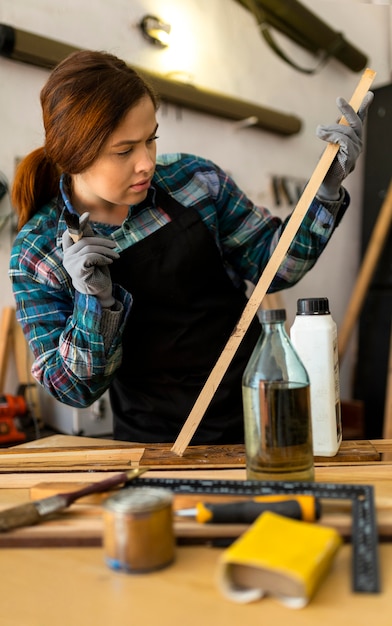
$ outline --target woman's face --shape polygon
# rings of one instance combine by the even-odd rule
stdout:
[[[128,111],[124,118],[109,138],[98,157],[90,167],[83,172],[72,177],[73,198],[81,203],[84,208],[102,206],[107,209],[112,205],[120,206],[137,204],[145,199],[154,173],[156,161],[156,134],[158,126],[154,104],[147,95],[141,101]]]

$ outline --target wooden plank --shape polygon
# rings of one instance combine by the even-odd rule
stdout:
[[[97,482],[115,475],[119,471],[106,471],[103,477],[102,471],[92,471],[84,469],[84,470],[72,472],[44,472],[12,473],[0,473],[0,505],[7,501],[7,495],[12,490],[16,490],[19,492],[27,492],[37,484],[49,481],[53,483],[73,485],[88,482]]]
[[[24,394],[26,402],[33,417],[42,425],[42,415],[37,382],[32,375],[31,371],[32,361],[32,354],[29,347],[20,325],[15,318],[13,324],[13,347],[19,385],[25,386]]]
[[[74,449],[77,448],[83,449],[88,448],[116,448],[125,447],[132,448],[139,447],[144,444],[135,443],[116,440],[72,435],[56,434],[44,438],[12,446],[8,449],[16,450],[36,448],[61,448],[65,449],[70,448]],[[392,451],[392,439],[378,439],[368,441],[371,447],[369,451],[373,448],[378,452]],[[341,445],[341,450],[353,447],[363,446],[367,447],[366,440],[358,439],[344,440]],[[150,446],[153,448],[157,446],[167,447],[171,444],[145,444],[146,449]]]
[[[0,547],[61,547],[102,546],[103,527],[101,502],[90,504],[74,504],[54,519],[46,521],[39,525],[27,528],[22,528],[0,535]],[[353,484],[373,484],[375,488],[378,530],[380,539],[392,539],[392,499],[391,464],[376,463],[372,466],[361,464],[354,467],[347,465],[316,468],[316,482],[348,483]],[[179,520],[175,518],[174,529],[178,544],[195,543],[210,543],[216,540],[234,539],[247,528],[242,525],[205,525],[187,520]],[[334,527],[347,539],[351,537],[352,516],[349,502],[322,501],[322,516],[319,523]],[[244,479],[244,470],[229,470],[209,471],[201,470],[197,472],[187,471],[187,477]],[[174,509],[191,506],[199,499],[199,495],[186,495],[174,494]],[[14,506],[16,502],[4,487],[1,491],[2,501],[1,508],[7,508],[7,500]],[[80,481],[93,480],[88,473],[78,474]],[[24,482],[24,476],[15,476],[4,477],[11,482],[18,478]],[[152,472],[148,476],[168,476],[167,472]],[[169,475],[179,477],[185,475],[179,471],[171,470]],[[52,489],[55,484],[55,475],[51,475]],[[22,490],[20,499],[26,501],[26,496]],[[67,474],[66,479],[75,478],[75,474]],[[79,481],[75,488],[81,486]],[[97,475],[93,479],[100,479]]]
[[[114,470],[123,470],[138,465],[143,454],[145,448],[112,448],[108,449],[90,448],[84,448],[80,450],[70,449],[66,450],[65,449],[35,449],[25,450],[10,449],[0,452],[0,471],[24,472],[39,471],[77,471],[83,469]]]
[[[381,453],[388,452],[392,452],[392,439],[382,439],[378,440],[369,440],[369,442],[377,451]]]
[[[13,331],[14,317],[14,309],[10,307],[3,308],[0,323],[0,393],[4,393],[4,387],[8,364],[11,351],[11,343]]]
[[[73,447],[77,448],[90,447],[120,447],[141,446],[138,444],[110,439],[75,435],[67,435],[58,433],[53,435],[52,435],[20,444],[13,446],[12,449],[39,448],[69,448]]]
[[[0,452],[0,472],[11,472],[75,471],[86,469],[101,471],[116,470],[120,471],[136,465],[158,468],[164,467],[187,468],[212,468],[245,466],[244,445],[222,446],[203,446],[190,448],[185,457],[179,458],[171,452],[170,444],[147,444],[143,449],[130,445],[117,448],[112,446],[72,448],[33,448],[27,449],[13,448]]]
[[[142,448],[129,444],[118,448],[111,446],[94,446],[51,448],[25,448],[18,446],[0,451],[0,472],[14,472],[71,471],[86,469],[105,471],[116,470],[120,471],[127,469],[131,466],[141,466],[153,468],[203,468],[207,469],[237,467],[245,467],[246,463],[244,443],[224,446],[190,446],[181,458],[172,453],[171,444],[147,444]],[[315,457],[315,464],[338,464],[379,462],[382,456],[369,441],[342,442],[336,457]]]
[[[385,405],[384,413],[383,436],[386,439],[392,437],[392,328],[391,326],[388,366],[386,386]]]
[[[140,464],[152,467],[181,466],[207,466],[211,465],[218,466],[245,466],[245,444],[239,444],[223,446],[189,446],[183,456],[179,458],[173,454],[168,444],[147,444]],[[315,463],[339,463],[380,461],[381,455],[369,441],[342,442],[336,457],[314,457]]]
[[[76,503],[52,519],[35,526],[0,534],[0,548],[12,547],[101,546],[103,533],[102,510],[102,500],[89,504]],[[191,520],[181,520],[174,517],[174,532],[179,543],[210,542],[214,540],[234,539],[244,532],[248,526],[242,524],[224,525],[199,524]],[[376,490],[377,517],[379,537],[383,539],[392,539],[392,487],[389,480],[379,480],[379,470],[372,482]],[[351,537],[352,519],[351,504],[345,501],[341,502],[322,500],[322,515],[318,523],[336,528],[348,541]],[[335,468],[328,472],[319,471],[319,476],[328,477],[327,482],[345,482],[356,483],[361,482],[356,475],[353,480],[349,481],[350,469],[346,467],[343,473]],[[173,511],[193,505],[200,500],[200,495],[174,495]],[[203,501],[226,501],[233,496],[204,496]],[[387,474],[391,474],[389,465]]]
[[[366,293],[385,243],[392,221],[392,182],[391,180],[387,194],[378,216],[357,278],[350,299],[342,324],[339,330],[338,341],[338,347],[339,359],[342,360],[344,356],[352,331],[356,323],[361,310]]]
[[[259,308],[273,279],[276,274],[309,207],[327,173],[330,166],[339,149],[339,145],[329,143],[325,149],[290,218],[277,244],[275,249],[264,270],[249,299],[239,320],[200,393],[171,450],[181,457],[193,436],[220,383],[228,368],[243,338]],[[367,69],[363,74],[349,104],[357,111],[376,76],[374,71]],[[340,124],[348,124],[343,116],[340,120]]]

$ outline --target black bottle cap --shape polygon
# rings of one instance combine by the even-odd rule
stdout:
[[[321,297],[319,298],[306,298],[297,300],[297,315],[325,315],[330,314],[329,306],[329,302],[327,297]]]
[[[285,321],[286,319],[286,309],[264,309],[266,310],[261,310],[260,317],[261,322],[268,323],[272,322]]]

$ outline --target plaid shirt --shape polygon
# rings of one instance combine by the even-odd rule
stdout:
[[[70,203],[65,191],[61,185],[62,202],[53,201],[40,209],[19,232],[13,245],[9,272],[16,302],[17,316],[34,355],[33,374],[49,393],[62,402],[77,407],[86,407],[99,397],[108,387],[121,363],[122,353],[122,335],[129,310],[132,305],[132,296],[117,284],[113,286],[114,297],[123,305],[119,329],[109,349],[105,349],[103,337],[100,331],[102,311],[98,298],[76,292],[62,263],[63,256],[61,238],[66,227],[62,214],[63,206]],[[222,261],[235,285],[244,284],[245,280],[256,283],[267,263],[287,222],[271,215],[269,211],[252,203],[227,175],[212,162],[192,155],[171,154],[158,157],[152,186],[145,202],[130,207],[128,216],[120,227],[92,222],[95,233],[115,239],[118,252],[143,239],[164,225],[170,219],[165,212],[154,204],[154,183],[163,188],[185,207],[194,207],[213,236],[222,256]],[[293,285],[311,269],[320,255],[349,204],[349,195],[344,190],[341,201],[326,204],[314,199],[269,290],[273,292]]]

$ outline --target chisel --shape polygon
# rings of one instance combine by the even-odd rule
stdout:
[[[64,210],[64,217],[67,227],[69,236],[70,236],[74,243],[78,242],[83,236],[82,226],[80,222],[80,217],[78,213],[72,213],[69,209],[65,207]]]
[[[76,243],[81,240],[85,236],[90,236],[94,234],[92,228],[88,223],[89,219],[89,212],[84,212],[80,217],[78,213],[75,213],[72,212],[65,206],[63,216],[67,226],[69,236],[70,236],[74,243]]]
[[[146,472],[149,468],[144,467],[142,468],[135,468],[127,472],[122,472],[104,480],[96,482],[77,490],[58,494],[27,503],[11,508],[0,511],[0,532],[4,532],[21,527],[34,525],[43,521],[49,516],[59,512],[66,508],[76,500],[84,496],[95,493],[101,493],[128,482]]]
[[[262,496],[254,498],[250,500],[221,503],[209,503],[198,502],[194,508],[180,509],[175,511],[176,516],[184,518],[191,518],[200,523],[219,523],[223,524],[228,523],[253,523],[259,515],[265,511],[272,511],[283,516],[305,521],[312,522],[320,518],[321,512],[321,505],[319,500],[313,496],[307,495],[288,496],[282,495],[274,496]]]

